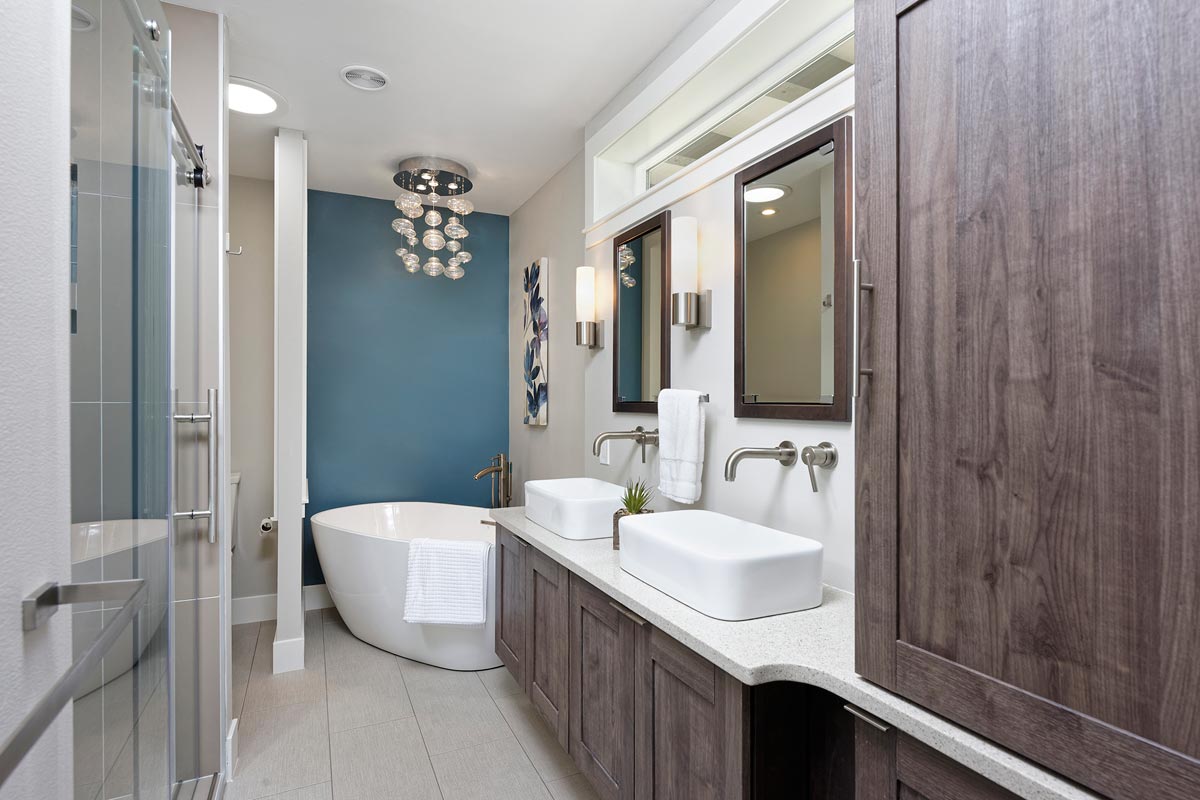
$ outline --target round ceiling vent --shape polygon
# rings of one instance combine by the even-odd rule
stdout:
[[[371,67],[359,65],[351,65],[342,69],[341,76],[349,85],[355,88],[368,91],[375,91],[383,89],[389,81],[388,77],[381,71]]]

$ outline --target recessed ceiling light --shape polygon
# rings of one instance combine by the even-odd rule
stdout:
[[[755,203],[762,203],[774,201],[784,196],[790,192],[790,187],[772,185],[763,185],[746,190],[744,197],[746,202]]]
[[[341,77],[352,87],[367,91],[377,91],[383,89],[388,84],[389,80],[386,74],[376,68],[360,65],[345,66],[341,71]]]
[[[776,209],[772,208],[766,208],[761,211],[763,216],[772,216],[776,214]]]
[[[241,113],[253,115],[267,115],[286,108],[286,104],[281,95],[263,84],[237,77],[230,77],[228,89],[228,106],[230,110]]]
[[[85,10],[78,6],[72,6],[71,20],[72,22],[72,30],[75,32],[86,32],[96,29],[96,21],[94,16]]]

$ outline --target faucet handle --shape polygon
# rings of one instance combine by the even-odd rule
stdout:
[[[818,487],[815,470],[816,467],[831,469],[837,464],[837,450],[830,442],[822,442],[815,446],[805,446],[801,452],[801,460],[808,468],[813,493],[818,493]]]

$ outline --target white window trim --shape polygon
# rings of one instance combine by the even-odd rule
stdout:
[[[649,170],[680,148],[717,126],[727,118],[775,87],[791,75],[854,32],[854,12],[852,8],[745,85],[742,89],[730,96],[634,164],[634,201],[640,194],[650,190],[645,188]],[[804,102],[803,96],[795,102]]]
[[[792,104],[781,109],[658,184],[610,212],[583,230],[586,250],[600,245],[634,223],[671,206],[833,120],[851,113],[854,107],[854,67],[852,66]]]

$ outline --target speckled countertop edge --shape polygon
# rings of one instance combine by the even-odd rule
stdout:
[[[820,608],[745,622],[720,621],[703,615],[623,571],[609,539],[567,540],[527,520],[521,507],[492,510],[491,515],[496,522],[606,593],[747,685],[779,681],[801,682],[825,689],[943,753],[1027,800],[1095,800],[1095,795],[1050,772],[859,677],[854,670],[854,595],[826,585]]]

